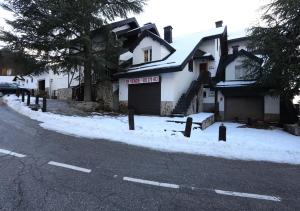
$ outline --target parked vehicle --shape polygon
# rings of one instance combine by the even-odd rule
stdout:
[[[17,92],[17,90],[24,91],[26,94],[31,91],[28,90],[23,88],[21,88],[18,84],[14,83],[0,83],[0,97],[6,94],[16,94]]]

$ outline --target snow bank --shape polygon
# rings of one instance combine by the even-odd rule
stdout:
[[[184,131],[185,124],[177,124],[165,121],[168,120],[183,120],[183,118],[176,118],[172,119],[163,117],[135,116],[136,131],[128,131],[128,120],[126,116],[121,117],[101,116],[79,117],[64,116],[50,113],[34,112],[29,109],[14,96],[3,98],[11,108],[20,113],[40,122],[40,127],[69,135],[94,139],[104,139],[121,142],[132,145],[168,152],[180,152],[200,155],[204,155],[232,159],[267,161],[281,163],[300,164],[300,138],[289,134],[279,129],[273,130],[262,130],[246,128],[237,128],[242,125],[231,123],[226,123],[228,133],[227,137],[228,143],[218,142],[218,128],[221,123],[216,123],[204,131],[199,129],[193,130],[192,135],[190,139],[186,138],[179,132],[173,131]],[[210,114],[201,114],[197,117],[202,118]]]

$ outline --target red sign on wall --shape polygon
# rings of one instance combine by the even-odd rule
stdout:
[[[160,82],[160,77],[158,76],[154,76],[150,77],[136,78],[129,79],[126,79],[126,83],[129,84],[141,84],[152,83],[156,83]]]

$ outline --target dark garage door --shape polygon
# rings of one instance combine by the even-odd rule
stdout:
[[[259,120],[263,120],[264,116],[264,103],[263,98],[259,97],[226,97],[225,106],[225,119],[228,120],[233,120],[237,117],[241,120],[247,120],[247,118],[257,119]]]
[[[129,85],[128,102],[129,100],[128,105],[129,109],[134,109],[136,114],[161,115],[160,114],[161,92],[161,84],[159,83],[148,83],[150,84],[145,84]]]

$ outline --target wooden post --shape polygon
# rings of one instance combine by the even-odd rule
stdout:
[[[193,119],[190,117],[188,117],[186,122],[185,133],[184,131],[184,136],[190,138],[191,134]]]
[[[129,110],[128,117],[129,126],[129,130],[135,130],[134,117],[134,110],[130,109],[132,110]]]
[[[31,105],[30,104],[30,92],[28,92],[27,97],[27,106]]]
[[[223,123],[222,123],[220,127],[219,128],[219,141],[223,141],[226,142],[226,128]]]
[[[43,101],[42,112],[46,112],[47,110],[47,101],[46,97],[43,97]]]
[[[23,89],[22,92],[22,102],[25,102],[25,93]]]

